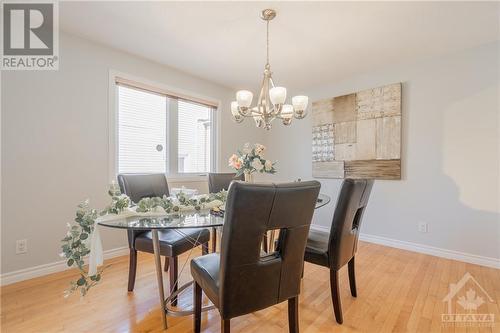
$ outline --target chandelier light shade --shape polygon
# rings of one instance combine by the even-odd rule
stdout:
[[[283,104],[286,99],[286,88],[282,87],[274,87],[269,90],[270,99],[272,104],[275,105]]]
[[[239,106],[243,108],[247,108],[251,105],[253,97],[253,93],[249,91],[245,90],[242,90],[238,91],[236,96],[238,105]]]
[[[269,59],[269,22],[276,16],[276,12],[271,9],[266,9],[261,12],[261,17],[266,23],[266,46],[267,54],[263,80],[261,86],[260,93],[257,99],[255,106],[252,106],[253,96],[253,92],[246,90],[241,90],[236,93],[236,101],[231,102],[231,111],[233,118],[237,123],[241,123],[246,117],[252,117],[257,127],[264,128],[268,130],[272,128],[271,122],[275,119],[281,119],[284,125],[290,125],[293,118],[302,119],[307,115],[308,100],[308,96],[294,96],[292,99],[292,104],[285,104],[287,96],[287,90],[285,87],[275,86],[272,75]]]

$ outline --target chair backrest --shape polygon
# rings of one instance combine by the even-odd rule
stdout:
[[[163,197],[163,195],[169,196],[169,189],[165,174],[159,173],[161,174],[120,174],[117,176],[118,182],[121,192],[127,195],[135,203],[146,197]]]
[[[117,177],[118,182],[121,192],[129,197],[133,203],[138,203],[142,198],[149,197],[163,197],[163,195],[169,196],[169,189],[165,174],[159,173],[161,174],[119,174]],[[128,242],[131,249],[135,249],[135,238],[145,231],[127,230]]]
[[[300,283],[303,265],[303,258],[310,225],[321,183],[314,181],[280,184],[252,184],[235,181],[230,185],[226,206],[226,211],[221,244],[220,261],[220,299],[219,310],[223,319],[228,319],[268,307],[298,295],[300,291]],[[261,247],[265,231],[280,229],[276,252],[262,256]]]
[[[209,173],[208,176],[208,181],[209,193],[217,193],[224,189],[228,190],[229,186],[233,180],[243,180],[243,175],[236,177],[236,173]]]
[[[354,257],[357,250],[357,246],[362,218],[373,186],[374,180],[358,179],[345,179],[342,185],[335,209],[330,233],[329,248],[330,268],[339,269]]]

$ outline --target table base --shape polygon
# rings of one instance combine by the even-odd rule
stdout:
[[[170,291],[170,294],[166,299],[164,294],[163,275],[163,271],[161,262],[160,247],[158,234],[158,230],[154,229],[152,230],[152,238],[155,261],[158,288],[160,301],[162,322],[164,330],[168,328],[166,317],[167,315],[175,317],[186,316],[190,315],[194,313],[194,307],[186,308],[174,308],[170,306],[172,300],[188,287],[193,285],[194,281],[188,282],[178,287],[177,291]],[[192,239],[177,229],[174,229],[191,241],[193,248],[202,244],[198,243],[198,239]],[[210,304],[202,307],[202,311],[208,311],[216,308],[214,305]],[[186,262],[178,273],[176,284],[178,284],[180,276],[190,256],[189,255]]]
[[[194,281],[190,281],[179,287],[176,291],[166,298],[165,303],[165,311],[166,315],[175,317],[186,316],[194,314],[194,309],[193,307],[186,309],[178,309],[170,307],[170,302],[183,291],[194,284]],[[217,308],[212,304],[201,307],[203,312],[207,311]]]

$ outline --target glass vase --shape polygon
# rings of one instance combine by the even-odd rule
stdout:
[[[245,171],[244,174],[244,181],[248,183],[253,183],[253,174],[251,172],[247,171]]]

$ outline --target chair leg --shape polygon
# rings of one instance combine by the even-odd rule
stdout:
[[[164,272],[168,272],[169,266],[169,257],[165,257],[164,266]]]
[[[202,245],[202,255],[204,255],[208,254],[208,242],[203,244]]]
[[[225,319],[227,320],[221,319],[221,333],[230,333],[230,319]]]
[[[341,324],[343,323],[343,318],[342,314],[340,294],[339,279],[339,272],[333,269],[330,269],[330,280],[331,294],[334,311],[335,316],[338,323]]]
[[[136,276],[137,262],[137,252],[136,250],[131,248],[130,250],[129,261],[129,268],[128,287],[128,291],[131,292],[134,290]]]
[[[298,302],[299,300],[297,295],[296,297],[288,299],[288,310],[289,332],[292,333],[298,333],[299,331],[298,309]]]
[[[351,294],[353,297],[357,297],[357,293],[355,275],[355,258],[353,257],[348,263],[348,271],[349,279]]]
[[[195,333],[199,333],[201,329],[201,321],[202,299],[202,290],[201,288],[195,280],[194,285],[194,289],[193,293],[194,301],[193,299],[194,309],[194,331]]]
[[[212,253],[215,253],[217,248],[217,231],[216,227],[213,227],[212,230]]]
[[[170,292],[172,293],[178,290],[178,285],[177,281],[178,275],[178,257],[169,257],[169,261],[170,271],[169,275],[170,283]],[[173,297],[175,298],[172,298],[171,303],[172,307],[177,305],[177,297]]]

